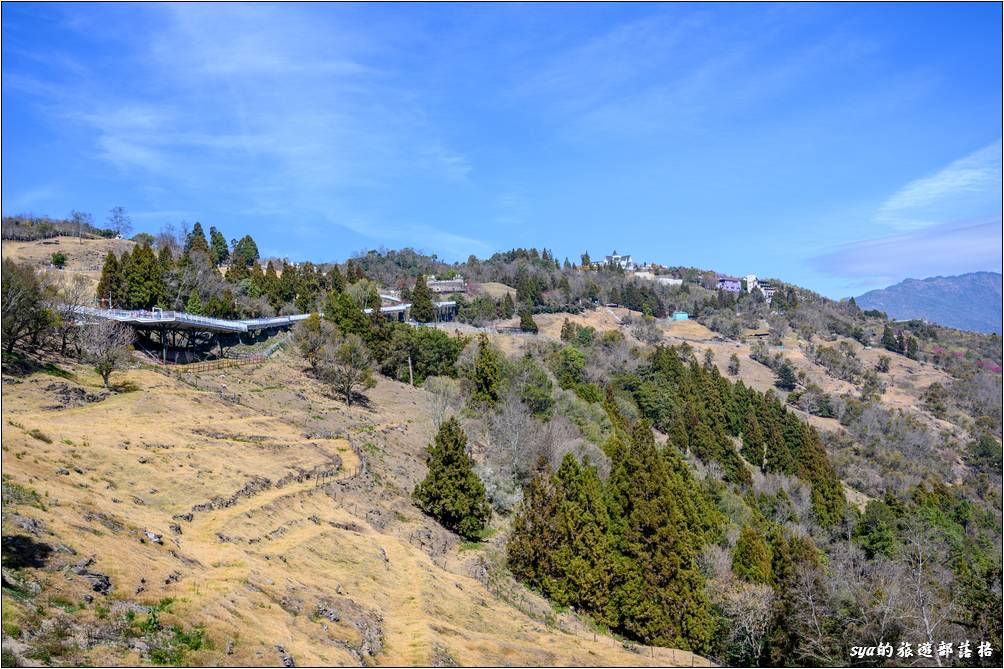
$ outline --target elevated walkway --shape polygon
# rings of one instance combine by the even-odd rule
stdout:
[[[232,320],[207,317],[183,312],[156,310],[152,311],[138,310],[120,310],[85,307],[80,309],[80,313],[90,316],[113,320],[138,328],[156,328],[163,327],[176,330],[196,330],[201,332],[224,333],[232,333],[253,332],[265,329],[287,327],[310,316],[305,314],[253,319]]]

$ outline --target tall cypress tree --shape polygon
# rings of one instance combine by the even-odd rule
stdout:
[[[118,284],[120,277],[119,264],[118,259],[113,251],[109,251],[104,262],[101,275],[96,291],[99,302],[103,300],[111,300],[110,308],[120,308],[120,305],[116,304],[115,297],[119,292]]]
[[[416,279],[416,283],[411,295],[412,302],[410,312],[413,319],[419,322],[429,322],[434,321],[436,317],[435,308],[432,301],[432,290],[428,288],[425,276],[420,274]]]
[[[704,593],[704,580],[696,564],[696,556],[701,537],[690,529],[680,501],[688,492],[657,451],[649,424],[643,420],[636,425],[628,448],[622,450],[609,479],[609,507],[615,547],[625,558],[615,578],[613,597],[619,627],[644,642],[702,651],[710,642],[712,626],[708,602]]]
[[[196,251],[209,255],[210,253],[209,245],[200,222],[196,222],[191,231],[187,237],[185,242],[184,253],[187,256]]]
[[[473,386],[471,396],[471,400],[476,404],[480,404],[492,407],[496,404],[500,397],[502,380],[502,364],[500,355],[491,345],[486,334],[481,333],[478,338],[478,345],[471,377]]]
[[[772,557],[770,549],[762,536],[751,525],[744,525],[732,553],[732,569],[737,577],[750,582],[768,584],[772,579]]]
[[[211,225],[210,232],[210,245],[209,252],[210,258],[213,263],[217,267],[227,262],[230,254],[228,245],[226,240],[222,233]]]
[[[428,473],[425,479],[416,486],[413,495],[420,508],[436,518],[445,526],[468,538],[476,538],[486,526],[492,512],[483,485],[473,470],[473,462],[466,452],[467,437],[456,417],[450,417],[441,426],[429,451],[427,459]]]

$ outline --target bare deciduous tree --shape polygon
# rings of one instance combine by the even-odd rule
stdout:
[[[71,282],[60,285],[50,292],[50,307],[56,317],[53,324],[53,331],[59,342],[60,354],[65,355],[70,344],[75,343],[79,333],[79,322],[81,315],[81,308],[91,302],[92,290],[88,284],[87,280],[80,276],[75,276]]]
[[[131,220],[127,215],[123,206],[115,206],[109,211],[108,221],[109,227],[118,235],[124,237],[132,230]]]
[[[101,376],[105,387],[109,385],[109,378],[112,372],[123,367],[128,359],[128,348],[134,339],[134,333],[130,328],[114,321],[108,320],[100,320],[83,326],[80,338],[80,346],[84,359],[92,365],[97,373]]]
[[[762,653],[766,632],[770,621],[774,596],[773,589],[768,585],[732,580],[720,593],[720,604],[724,613],[731,621],[732,651],[741,663],[756,663]]]
[[[441,376],[427,377],[422,387],[431,393],[430,410],[434,427],[437,431],[443,421],[462,406],[463,400],[459,382],[452,378]]]
[[[356,391],[372,388],[375,384],[372,371],[372,359],[362,339],[353,333],[324,349],[319,368],[320,376],[334,387],[343,397],[346,404],[351,405]]]

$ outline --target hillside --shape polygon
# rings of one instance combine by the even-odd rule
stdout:
[[[38,373],[4,385],[4,648],[49,663],[132,664],[167,655],[171,664],[280,665],[287,656],[300,665],[599,664],[705,664],[703,660],[672,649],[624,646],[567,614],[556,614],[543,600],[494,572],[496,546],[468,547],[417,510],[407,495],[422,472],[422,453],[431,436],[427,392],[381,380],[366,407],[348,408],[299,371],[299,363],[282,353],[264,366],[176,378],[136,368],[121,379],[136,390],[108,396],[88,369],[69,365],[69,377]]]
[[[188,236],[156,249],[141,245],[105,266],[109,292],[127,309],[160,306],[220,317],[316,311],[291,333],[263,333],[254,343],[229,341],[230,351],[287,346],[260,365],[224,369],[213,363],[157,371],[134,357],[105,390],[94,373],[104,328],[60,313],[59,294],[22,249],[22,266],[4,262],[5,332],[19,337],[4,358],[4,647],[21,659],[57,663],[578,664],[690,663],[688,648],[718,664],[841,664],[858,638],[884,638],[885,620],[915,637],[927,607],[959,605],[944,637],[959,640],[975,627],[997,644],[1000,521],[1001,339],[913,321],[898,323],[775,280],[776,294],[715,292],[702,274],[673,287],[648,284],[611,268],[560,266],[551,253],[522,248],[454,267],[475,285],[495,292],[457,296],[457,320],[418,326],[363,313],[386,285],[420,294],[410,278],[436,261],[413,253],[369,253],[338,265],[267,263],[263,269],[250,236],[235,244],[225,273],[197,225]],[[440,491],[453,506],[432,506],[411,491],[433,478],[442,422],[448,415],[453,452]],[[164,340],[210,362],[224,348],[208,337]],[[892,574],[903,573],[923,558],[918,586],[879,598]],[[451,509],[478,514],[476,525],[458,526]],[[689,312],[687,321],[667,317],[677,308]]]
[[[92,289],[97,286],[105,258],[110,250],[118,255],[137,246],[134,242],[122,239],[88,238],[79,239],[75,237],[59,236],[53,238],[31,241],[2,240],[2,256],[39,268],[50,268],[52,253],[61,252],[66,256],[66,266],[55,274],[62,279],[68,281],[77,276],[82,277]]]
[[[1002,274],[990,272],[976,272],[955,276],[938,276],[921,280],[907,279],[888,288],[870,291],[856,298],[858,305],[863,309],[875,309],[886,312],[893,319],[924,319],[947,326],[970,331],[1001,334],[1002,320]]]

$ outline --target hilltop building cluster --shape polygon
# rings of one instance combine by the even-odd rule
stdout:
[[[753,274],[749,274],[744,277],[737,277],[726,275],[719,275],[717,279],[717,289],[724,292],[739,293],[745,292],[751,294],[755,291],[759,291],[769,305],[776,290],[770,282],[758,280],[757,276]]]

